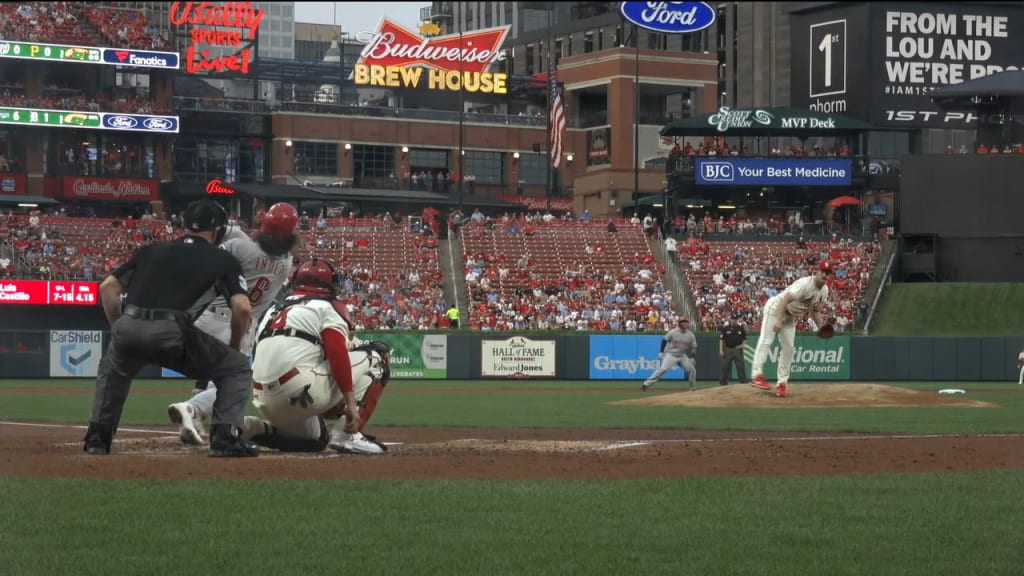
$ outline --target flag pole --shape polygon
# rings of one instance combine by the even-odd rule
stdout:
[[[547,168],[546,173],[547,177],[546,190],[546,211],[550,213],[551,205],[551,190],[554,177],[553,172],[554,168],[551,156],[553,139],[554,137],[552,119],[552,104],[554,96],[553,91],[555,88],[553,81],[552,56],[552,20],[553,4],[548,2],[547,27],[547,84],[548,86],[546,108],[547,112],[546,116],[547,132],[547,146],[544,148],[548,151],[546,161]]]

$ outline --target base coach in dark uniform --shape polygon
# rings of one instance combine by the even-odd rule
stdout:
[[[738,316],[733,316],[720,330],[719,350],[722,361],[720,385],[727,385],[732,363],[736,364],[739,383],[747,383],[744,355],[744,348],[747,338],[746,332]]]
[[[193,379],[212,380],[218,391],[213,410],[209,455],[219,457],[259,456],[259,448],[240,437],[252,380],[249,360],[238,349],[251,321],[251,310],[241,265],[231,254],[218,248],[227,226],[227,213],[216,203],[205,200],[191,203],[184,213],[185,235],[178,240],[147,245],[138,250],[132,258],[115,269],[100,285],[100,298],[112,332],[110,345],[99,366],[91,418],[85,438],[84,450],[90,454],[109,454],[133,377],[146,365],[158,365],[172,369]],[[193,322],[218,293],[228,301],[232,314],[230,347],[195,328]],[[121,293],[127,291],[123,313],[120,304]]]

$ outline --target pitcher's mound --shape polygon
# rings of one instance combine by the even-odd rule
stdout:
[[[788,397],[782,398],[775,397],[773,385],[772,391],[763,391],[748,385],[739,384],[666,394],[654,394],[650,392],[639,398],[614,402],[613,405],[654,406],[748,407],[887,407],[910,406],[979,407],[996,407],[996,404],[967,399],[961,396],[940,395],[937,391],[914,390],[885,385],[864,383],[820,384],[795,382],[788,385]]]

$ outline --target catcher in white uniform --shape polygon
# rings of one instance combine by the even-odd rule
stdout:
[[[233,255],[240,263],[249,289],[248,293],[254,319],[259,319],[274,302],[292,270],[292,251],[298,240],[295,232],[298,222],[298,212],[288,203],[279,203],[272,206],[263,217],[258,233],[251,239],[241,228],[232,228],[225,235],[220,247]],[[187,401],[171,404],[168,408],[168,414],[172,422],[178,424],[181,441],[190,444],[203,444],[202,421],[210,415],[216,398],[216,391],[210,382],[197,381],[192,398]],[[196,327],[223,342],[229,342],[231,312],[220,297],[212,303],[195,322]],[[253,322],[239,349],[248,356],[252,353],[257,322]]]
[[[390,349],[384,342],[363,342],[354,337],[352,325],[346,316],[344,304],[335,296],[335,270],[328,262],[315,259],[300,265],[291,283],[293,293],[279,304],[272,307],[260,322],[253,366],[253,404],[266,419],[246,417],[244,437],[264,447],[293,452],[320,452],[326,447],[342,453],[379,454],[385,451],[384,446],[362,431],[373,412],[390,377]],[[325,420],[336,420],[332,425]]]
[[[770,386],[763,374],[763,366],[777,334],[781,347],[777,369],[776,396],[787,397],[787,386],[794,354],[796,324],[800,317],[810,313],[815,330],[826,323],[821,313],[828,300],[827,277],[832,274],[833,269],[829,262],[821,261],[815,274],[798,279],[782,292],[769,299],[764,306],[760,332],[752,364],[752,376],[751,385],[763,390],[771,390]]]

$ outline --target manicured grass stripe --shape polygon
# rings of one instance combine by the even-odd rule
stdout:
[[[286,575],[336,572],[395,574],[779,574],[1017,575],[1022,561],[1018,521],[1024,514],[1024,471],[940,475],[883,475],[840,478],[708,479],[625,481],[435,481],[414,482],[90,481],[1,479],[0,566],[13,575],[242,573]],[[359,465],[355,459],[338,465]]]
[[[1024,299],[1024,283],[945,283],[901,284],[897,283],[888,287],[878,312],[877,321],[872,328],[872,336],[1016,336],[1024,334],[1024,310],[1019,305]],[[951,321],[948,315],[934,311],[956,311],[956,322]]]

